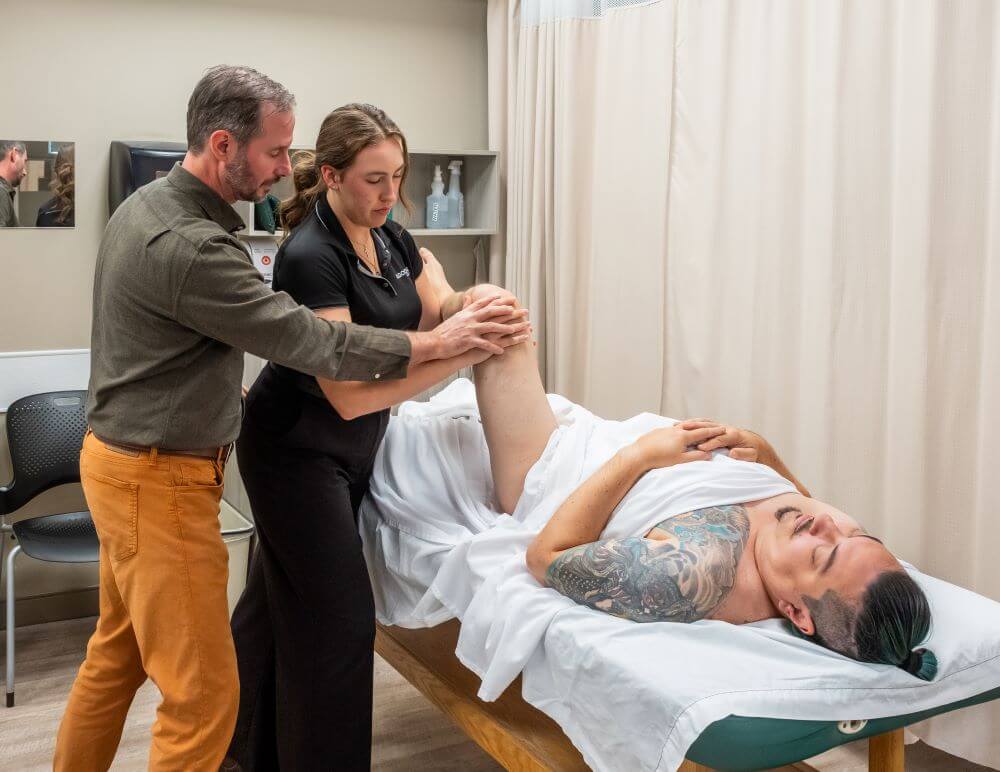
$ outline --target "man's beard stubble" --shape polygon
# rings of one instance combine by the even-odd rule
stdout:
[[[257,191],[260,186],[255,184],[255,180],[251,171],[246,151],[241,149],[233,163],[227,165],[224,176],[225,182],[233,192],[237,200],[257,202],[262,200],[263,196],[258,196]]]

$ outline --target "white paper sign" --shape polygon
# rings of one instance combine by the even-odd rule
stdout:
[[[277,241],[272,238],[247,238],[246,242],[254,265],[262,275],[267,286],[271,287],[273,274],[274,260],[277,249]]]

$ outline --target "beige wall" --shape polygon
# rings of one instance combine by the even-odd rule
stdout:
[[[487,148],[485,0],[289,0],[281,4],[256,0],[175,0],[171,2],[27,2],[4,3],[7,18],[16,18],[20,33],[9,37],[4,46],[5,96],[0,114],[0,136],[28,139],[58,138],[77,142],[77,228],[62,230],[24,229],[0,232],[0,265],[5,296],[0,308],[0,351],[78,348],[89,346],[92,274],[100,237],[107,218],[108,144],[115,139],[184,140],[186,99],[205,68],[218,63],[248,64],[272,76],[294,91],[298,102],[295,144],[312,145],[324,114],[347,101],[366,101],[382,106],[404,130],[412,147],[454,150]],[[456,287],[472,282],[472,239],[440,239],[427,243],[440,255]]]

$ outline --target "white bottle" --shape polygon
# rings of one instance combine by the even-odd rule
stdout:
[[[440,165],[435,165],[435,171],[432,183],[432,192],[426,199],[426,227],[430,229],[440,229],[448,227],[448,200],[444,193],[444,187]]]
[[[449,168],[451,172],[447,196],[448,202],[448,222],[450,228],[464,228],[465,224],[464,219],[464,197],[460,189],[459,178],[462,161],[458,160],[449,163]]]

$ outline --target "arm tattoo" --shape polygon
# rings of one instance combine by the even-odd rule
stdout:
[[[743,506],[734,505],[701,509],[663,521],[656,527],[670,536],[663,541],[637,537],[607,540],[579,546],[565,551],[551,563],[546,573],[546,584],[581,604],[637,622],[669,621],[690,622],[705,618],[726,598],[735,583],[737,564],[747,543],[750,528],[748,514]]]

